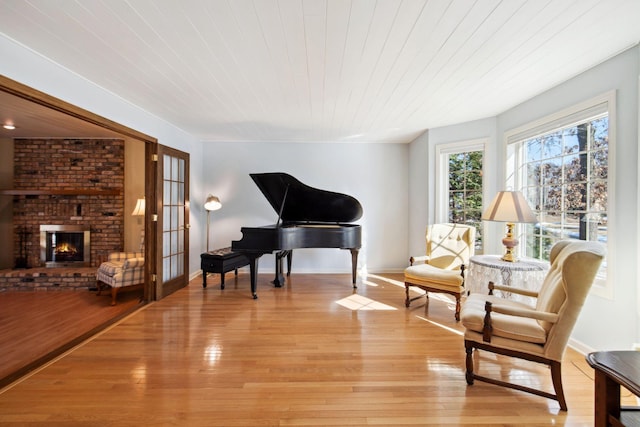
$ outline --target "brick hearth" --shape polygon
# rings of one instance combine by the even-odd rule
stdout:
[[[96,268],[91,267],[77,268],[49,268],[42,267],[38,268],[9,270],[0,270],[0,292],[7,291],[71,291],[86,290],[96,287]]]

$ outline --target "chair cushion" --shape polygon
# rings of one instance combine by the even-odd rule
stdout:
[[[463,286],[463,279],[460,270],[445,270],[426,264],[420,264],[408,267],[404,270],[405,282],[409,282],[413,284],[437,287],[454,288]]]
[[[545,344],[547,335],[545,330],[538,321],[534,319],[508,315],[492,312],[491,315],[493,331],[491,335],[509,339],[526,342],[541,344]],[[461,311],[461,321],[464,327],[475,332],[482,333],[484,324],[485,310],[485,302],[488,301],[497,305],[505,305],[530,309],[534,308],[526,304],[494,296],[479,294],[472,294],[467,297]]]

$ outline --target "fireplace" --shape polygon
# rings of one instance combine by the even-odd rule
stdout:
[[[82,266],[90,266],[90,230],[84,226],[72,225],[40,225],[40,238],[41,260],[47,267]]]

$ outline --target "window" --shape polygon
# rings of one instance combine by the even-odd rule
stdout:
[[[520,166],[521,172],[526,178],[522,190],[538,217],[540,223],[527,225],[526,236],[525,255],[548,260],[550,247],[558,240],[568,238],[606,242],[607,238],[608,115],[592,118],[578,124],[523,141],[523,161]]]
[[[476,240],[475,249],[477,253],[482,253],[483,246],[481,217],[482,213],[483,187],[483,164],[484,144],[464,143],[439,148],[440,166],[442,170],[437,173],[438,180],[442,180],[439,186],[441,194],[440,200],[441,212],[439,221],[443,221],[476,226]]]
[[[609,227],[608,223],[610,198],[609,156],[611,148],[609,102],[598,100],[591,105],[583,106],[559,115],[554,118],[508,137],[508,152],[513,162],[512,187],[522,191],[538,219],[538,223],[522,225],[520,229],[521,255],[548,261],[551,247],[558,241],[564,239],[575,239],[607,243]],[[606,287],[606,261],[599,274],[598,284]]]

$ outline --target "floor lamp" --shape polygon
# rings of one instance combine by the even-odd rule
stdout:
[[[207,232],[206,246],[207,252],[209,252],[210,218],[210,212],[216,210],[220,209],[222,205],[218,197],[209,194],[206,199],[204,206],[207,212],[207,227],[206,234]]]
[[[136,205],[133,212],[132,211],[132,216],[138,217],[138,224],[140,225],[142,222],[140,217],[144,217],[145,213],[146,205],[145,200],[146,199],[142,198],[137,200]],[[144,225],[143,223],[141,233],[140,248],[138,248],[142,251],[144,251]]]

